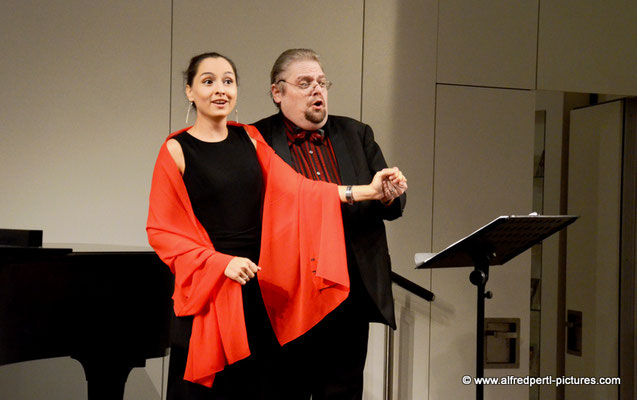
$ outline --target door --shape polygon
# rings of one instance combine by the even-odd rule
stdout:
[[[565,377],[619,377],[618,365],[619,341],[619,289],[622,169],[623,102],[618,100],[571,111],[568,188],[568,213],[581,216],[579,220],[568,229],[566,278],[567,340],[567,350],[565,366]],[[618,399],[618,385],[596,385],[572,384],[565,387],[566,399],[589,400]]]

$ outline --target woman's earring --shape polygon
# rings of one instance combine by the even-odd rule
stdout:
[[[238,115],[238,109],[239,108],[235,107],[235,122],[239,123],[237,122],[239,122]]]
[[[187,111],[186,119],[185,123],[186,125],[188,124],[189,116],[191,109],[193,106],[193,102],[189,102],[188,108]]]

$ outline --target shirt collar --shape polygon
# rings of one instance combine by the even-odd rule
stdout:
[[[284,123],[288,146],[295,144],[299,145],[309,138],[314,144],[318,145],[322,143],[325,139],[326,133],[324,129],[320,129],[313,131],[306,131],[296,125],[281,113],[282,118]]]

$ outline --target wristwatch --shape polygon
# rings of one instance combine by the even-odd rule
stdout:
[[[346,188],[345,193],[346,200],[349,205],[353,205],[354,204],[354,200],[352,190],[352,185],[348,185]]]

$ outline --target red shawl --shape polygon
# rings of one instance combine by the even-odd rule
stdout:
[[[263,207],[262,236],[258,278],[264,302],[276,336],[282,345],[302,335],[342,302],[348,296],[349,286],[340,203],[337,185],[309,180],[298,174],[274,153],[254,127],[229,122],[229,125],[243,126],[252,138],[257,141],[257,156],[261,166],[266,188]],[[177,316],[194,316],[193,327],[184,379],[211,387],[216,373],[226,366],[249,356],[240,285],[224,275],[225,268],[233,257],[216,251],[205,230],[195,216],[181,175],[164,142],[160,150],[153,174],[147,230],[150,244],[175,275],[174,309]],[[187,128],[171,134],[166,140],[188,129]]]

